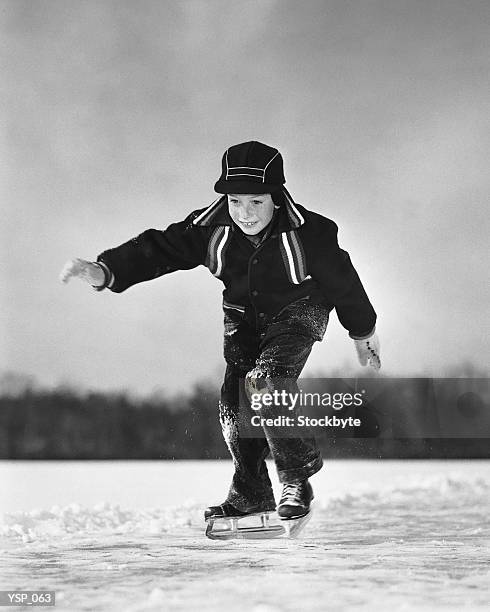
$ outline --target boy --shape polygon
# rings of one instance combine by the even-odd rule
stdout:
[[[223,302],[225,331],[224,352],[226,371],[221,393],[219,415],[224,437],[233,459],[235,471],[226,501],[205,511],[206,519],[237,517],[276,510],[276,506],[265,462],[266,456],[271,452],[283,490],[277,512],[283,520],[308,515],[313,494],[308,478],[322,468],[322,460],[314,439],[307,437],[280,437],[274,427],[262,426],[264,438],[240,436],[240,421],[246,408],[240,405],[242,396],[267,390],[292,390],[316,341],[322,341],[330,312],[334,307],[340,321],[354,340],[360,362],[380,369],[379,344],[375,331],[376,315],[347,253],[338,247],[337,227],[334,222],[295,203],[285,187],[282,156],[277,149],[253,140],[230,147],[223,156],[221,175],[214,190],[222,195],[207,208],[194,211],[184,221],[170,225],[165,231],[150,229],[118,247],[105,251],[93,262],[77,259],[67,262],[60,278],[64,282],[77,275],[98,290],[109,289],[117,294],[137,283],[202,264],[224,283]],[[273,409],[262,406],[260,416],[273,416]]]

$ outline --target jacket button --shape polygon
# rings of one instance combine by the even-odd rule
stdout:
[[[252,262],[253,265],[254,263],[254,265],[258,263],[258,259],[254,259]]]
[[[253,290],[252,293],[253,296],[257,296],[259,292],[257,290]]]

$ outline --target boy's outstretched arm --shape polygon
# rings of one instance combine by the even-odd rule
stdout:
[[[205,261],[207,240],[205,235],[206,229],[192,226],[192,218],[201,211],[194,211],[184,221],[172,224],[165,230],[150,229],[117,247],[105,251],[98,256],[96,262],[76,258],[67,262],[60,275],[60,280],[65,283],[74,277],[84,280],[97,290],[108,288],[117,293],[124,291],[136,283],[147,281],[178,270],[192,269]]]

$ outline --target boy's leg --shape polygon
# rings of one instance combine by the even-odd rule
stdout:
[[[306,299],[285,308],[263,331],[255,367],[247,373],[246,384],[248,394],[260,387],[261,381],[266,384],[269,391],[275,390],[290,393],[298,393],[297,380],[311,351],[314,342],[322,339],[328,322],[328,310],[320,305],[312,304]],[[304,481],[322,468],[322,458],[314,438],[303,434],[302,430],[295,429],[292,437],[288,427],[263,426],[281,483],[291,483]],[[285,413],[276,406],[261,406],[260,415],[266,418],[273,418]],[[286,413],[291,416],[295,416],[294,410]]]
[[[258,438],[242,437],[241,433],[244,422],[251,417],[249,405],[243,403],[244,394],[243,383],[246,372],[233,366],[227,365],[221,396],[219,411],[220,421],[224,438],[233,460],[235,470],[230,488],[225,503],[230,503],[238,510],[245,512],[275,510],[275,502],[265,460],[270,451],[266,437]]]
[[[243,512],[275,510],[275,502],[265,460],[270,451],[265,437],[255,438],[241,436],[242,425],[252,414],[246,398],[243,385],[247,371],[253,368],[259,349],[260,337],[238,316],[225,314],[224,356],[227,364],[219,408],[220,421],[224,438],[233,460],[235,471],[228,495],[225,502],[231,504],[237,509]]]

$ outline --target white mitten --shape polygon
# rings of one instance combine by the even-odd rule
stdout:
[[[380,345],[378,337],[376,333],[368,338],[360,340],[354,339],[355,346],[360,364],[363,366],[369,365],[376,370],[379,370],[381,366],[380,355]]]
[[[94,287],[103,286],[106,278],[106,276],[100,264],[94,262],[90,262],[79,258],[75,258],[66,263],[60,274],[60,281],[64,283],[69,282],[71,278],[80,278]]]

